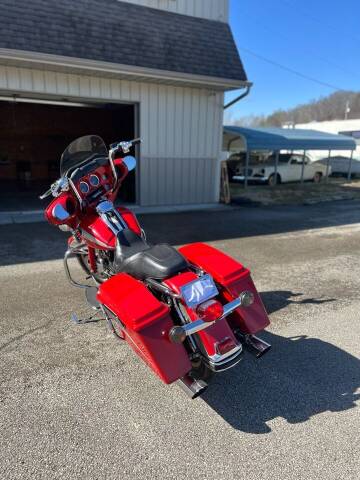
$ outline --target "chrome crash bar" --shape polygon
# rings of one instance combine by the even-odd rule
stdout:
[[[179,326],[175,326],[170,330],[169,335],[170,340],[174,343],[179,343],[184,342],[185,338],[205,329],[234,312],[237,308],[242,307],[247,307],[254,303],[254,296],[252,292],[248,291],[243,291],[239,296],[239,297],[228,303],[223,306],[223,313],[220,317],[215,320],[211,322],[206,322],[201,319],[199,319],[185,325]]]

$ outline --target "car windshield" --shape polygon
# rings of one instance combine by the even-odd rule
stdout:
[[[98,157],[103,157],[108,155],[107,147],[101,137],[94,135],[87,135],[79,138],[75,140],[66,148],[61,157],[60,166],[60,172],[61,176],[66,175],[71,170]]]

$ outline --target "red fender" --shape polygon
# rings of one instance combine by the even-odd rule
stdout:
[[[223,287],[222,295],[225,301],[228,302],[239,296],[240,293],[246,290],[251,291],[254,295],[254,302],[251,306],[244,308],[239,308],[231,315],[226,319],[233,328],[239,328],[243,334],[254,334],[266,328],[270,323],[267,313],[251,277],[250,271],[239,262],[215,248],[203,243],[194,243],[180,248],[179,251],[193,264],[198,266],[211,275],[215,281]]]

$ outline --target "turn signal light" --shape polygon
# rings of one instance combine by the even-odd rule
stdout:
[[[212,322],[216,320],[222,316],[224,312],[223,306],[219,301],[213,300],[209,300],[197,306],[196,312],[200,319],[206,322]]]

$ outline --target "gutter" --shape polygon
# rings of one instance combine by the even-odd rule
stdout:
[[[173,71],[154,69],[146,67],[136,66],[72,57],[62,56],[44,53],[9,49],[0,48],[0,61],[4,60],[7,65],[12,65],[16,66],[20,63],[30,66],[50,66],[60,68],[61,70],[72,69],[81,70],[87,73],[93,72],[105,74],[112,77],[117,76],[132,77],[139,81],[153,81],[155,80],[165,82],[188,83],[204,87],[205,86],[219,89],[220,90],[233,90],[246,87],[251,86],[250,82],[203,75],[199,75]]]
[[[224,105],[223,109],[225,110],[241,100],[247,96],[250,92],[251,88],[253,84],[249,82],[246,83],[248,83],[245,88],[246,88],[245,92],[240,95],[228,103],[229,104]]]

